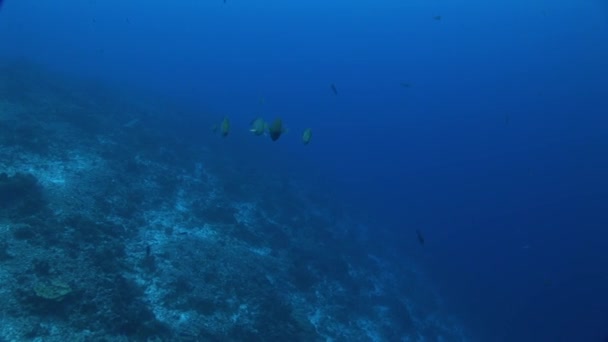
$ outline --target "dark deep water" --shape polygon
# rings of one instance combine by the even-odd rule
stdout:
[[[269,341],[605,341],[608,336],[608,7],[603,1],[469,1],[456,5],[447,1],[286,2],[282,1],[58,1],[6,0],[0,7],[0,236],[0,298],[0,341],[54,340]],[[276,141],[248,132],[251,120],[282,118],[288,130]],[[225,139],[211,129],[228,116],[231,130]],[[314,132],[309,145],[302,145],[301,134],[306,127]]]

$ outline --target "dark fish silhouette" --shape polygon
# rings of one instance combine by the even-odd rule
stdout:
[[[436,16],[434,16],[433,19],[437,21],[440,21],[442,18],[442,16],[438,15]]]
[[[285,134],[285,130],[282,124],[282,120],[280,118],[276,118],[270,126],[268,126],[268,131],[272,141],[277,141],[284,132]]]
[[[423,247],[425,243],[425,241],[424,237],[420,231],[421,230],[416,229],[416,234],[419,242]]]
[[[337,86],[336,88],[335,84],[332,83],[330,86],[331,89],[334,94],[334,95],[338,95]]]

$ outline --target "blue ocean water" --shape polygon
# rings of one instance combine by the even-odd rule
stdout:
[[[4,1],[0,10],[0,158],[6,180],[28,184],[26,173],[36,178],[48,204],[32,213],[13,206],[18,190],[7,185],[1,194],[3,239],[0,274],[6,286],[0,337],[6,340],[56,340],[75,336],[97,340],[171,340],[434,341],[606,341],[608,334],[608,5],[602,1],[397,1],[174,1]],[[251,120],[281,117],[288,131],[276,141],[248,133]],[[90,261],[114,287],[41,259],[80,262],[84,260],[116,260],[110,265]],[[223,139],[209,128],[228,116],[231,133]],[[111,292],[128,287],[128,292],[101,300],[91,294],[97,286]],[[134,314],[119,304],[135,298],[150,311]],[[27,229],[47,220],[54,237]],[[70,290],[66,296],[42,294],[41,286]],[[81,227],[89,234],[57,233],[54,227]],[[305,128],[313,129],[311,144],[302,145],[301,134]],[[246,249],[261,259],[249,259]]]

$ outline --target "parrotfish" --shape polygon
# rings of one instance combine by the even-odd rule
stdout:
[[[338,95],[338,93],[336,85],[332,83],[330,86],[331,89],[334,94],[334,95]]]
[[[423,247],[425,243],[425,241],[424,237],[420,230],[416,229],[416,234],[419,242]]]
[[[304,130],[302,137],[302,141],[304,145],[308,145],[312,137],[312,132],[310,128],[308,128]]]
[[[266,129],[267,125],[263,119],[261,118],[257,118],[251,122],[250,125],[250,132],[258,136],[264,134],[264,133]]]
[[[282,123],[282,119],[278,118],[273,121],[273,122],[268,128],[268,130],[271,140],[274,141],[278,140],[282,134],[286,131],[283,126]]]
[[[228,118],[226,117],[225,117],[221,124],[220,131],[221,135],[224,137],[225,137],[229,134],[230,128],[230,122]]]

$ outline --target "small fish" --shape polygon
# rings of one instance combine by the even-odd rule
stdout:
[[[230,122],[228,118],[226,116],[222,121],[220,129],[220,134],[223,136],[221,137],[225,137],[229,134],[230,128]]]
[[[268,126],[268,130],[271,140],[274,141],[278,140],[282,134],[286,132],[282,124],[282,119],[278,118],[274,120],[272,124]]]
[[[425,243],[425,241],[424,236],[422,234],[420,230],[416,229],[416,232],[417,238],[419,242],[423,247]]]
[[[265,122],[262,118],[255,118],[250,124],[250,132],[258,136],[264,134],[267,126]]]
[[[406,88],[410,88],[411,86],[411,84],[409,83],[401,82],[400,85],[401,87]]]
[[[308,128],[304,130],[302,137],[302,141],[304,145],[308,145],[312,137],[312,132],[310,128]]]
[[[434,20],[439,21],[443,18],[441,17],[443,16],[437,15],[433,17]]]
[[[138,118],[134,118],[136,119],[133,119],[123,125],[124,128],[131,128],[138,124],[140,121],[140,119]]]
[[[333,95],[338,95],[338,93],[336,85],[333,83],[331,83],[330,87],[332,91],[335,94]]]

